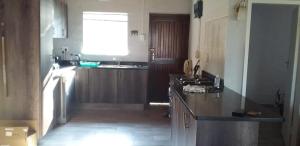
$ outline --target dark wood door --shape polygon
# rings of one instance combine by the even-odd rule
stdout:
[[[184,62],[188,57],[189,28],[190,17],[189,15],[157,14],[150,14],[150,34],[149,57],[149,79],[148,92],[149,102],[167,102],[168,100],[169,74],[177,74],[183,72],[183,66]]]

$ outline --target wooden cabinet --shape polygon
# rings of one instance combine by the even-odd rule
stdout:
[[[185,112],[186,116],[185,121],[186,128],[184,129],[186,129],[185,134],[186,132],[185,137],[185,146],[196,146],[197,129],[197,120],[195,120],[191,114],[186,110]]]
[[[67,4],[66,0],[54,0],[54,22],[53,24],[54,28],[54,32],[53,37],[56,38],[67,38]]]
[[[144,85],[147,85],[147,74],[148,74],[147,70],[143,70],[127,69],[120,69],[118,72],[118,95],[119,97],[117,103],[123,103],[128,104],[132,103],[137,104],[143,104],[146,102],[147,90],[146,86]]]
[[[40,0],[0,0],[0,120],[33,120],[34,124],[32,128],[39,134],[39,108],[41,93],[40,64]]]
[[[196,138],[197,126],[197,122],[192,116],[185,106],[182,103],[179,99],[180,98],[174,97],[177,95],[172,95],[171,100],[171,126],[172,146],[196,146]]]
[[[31,120],[38,119],[38,109],[40,94],[40,58],[39,54],[40,40],[40,5],[39,0],[0,0],[0,36],[1,34],[0,43],[0,109],[0,119],[15,120]]]
[[[93,103],[115,103],[117,102],[118,92],[118,88],[117,90],[118,84],[117,86],[118,80],[118,70],[112,69],[89,69],[89,97],[88,102]]]
[[[171,145],[173,146],[177,146],[178,130],[178,125],[177,127],[178,123],[177,125],[178,121],[178,114],[176,110],[177,110],[177,101],[176,101],[177,99],[173,97],[170,98],[171,114],[171,140],[172,138]]]
[[[130,104],[142,104],[146,103],[147,89],[147,78],[148,72],[147,70],[131,69],[92,69],[78,68],[77,70],[75,83],[76,93],[76,98],[78,103],[107,103]]]
[[[77,70],[76,68],[75,85],[75,92],[76,102],[82,103],[87,102],[89,101],[88,96],[89,98],[89,70],[84,68],[78,68]]]
[[[177,95],[178,94],[172,93],[175,95],[171,95],[171,99],[172,115],[171,120],[172,124],[171,128],[172,134],[172,146],[234,146],[257,146],[258,142],[258,136],[259,122],[253,121],[248,121],[240,120],[242,121],[228,120],[208,120],[210,119],[195,120],[190,112],[183,103]]]

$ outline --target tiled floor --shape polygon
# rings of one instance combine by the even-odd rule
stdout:
[[[169,119],[164,117],[167,108],[155,107],[142,112],[134,111],[96,111],[82,111],[75,114],[70,122],[65,125],[60,126],[56,128],[48,134],[40,141],[39,146],[170,146],[170,123]],[[272,123],[262,123],[260,126],[259,146],[283,146],[282,138],[280,134],[280,124]]]
[[[166,109],[164,108],[159,108],[155,107],[147,110],[143,112],[133,111],[82,111],[75,114],[70,122],[65,125],[57,127],[57,128],[49,133],[39,142],[39,146],[170,146],[170,123],[169,119],[164,117]]]

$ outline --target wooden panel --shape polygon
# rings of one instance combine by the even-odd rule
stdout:
[[[185,126],[185,112],[184,105],[180,102],[182,101],[177,100],[178,103],[177,104],[178,120],[178,133],[177,142],[178,146],[184,146],[186,141],[185,139],[186,137],[186,130],[184,126]]]
[[[119,71],[118,84],[118,103],[133,103],[138,104],[138,103],[142,104],[146,103],[147,89],[147,77],[148,71],[146,70],[131,70],[127,69],[123,70],[120,69]]]
[[[95,103],[116,103],[117,101],[117,88],[118,70],[116,69],[89,69],[89,99],[86,99],[86,102]]]
[[[258,135],[259,123],[257,122],[246,122],[248,121],[243,122],[235,121],[237,122],[231,121],[207,121],[203,120],[205,121],[198,121],[197,143],[197,146],[221,146],[219,145],[226,146],[257,146],[258,144]]]
[[[181,107],[180,102],[175,96],[174,100],[175,98],[175,109],[176,117],[176,121],[174,125],[174,128],[176,129],[174,129],[176,133],[175,132],[175,136],[173,140],[176,146],[181,146],[179,145],[180,143],[180,132],[182,132],[180,128],[181,124],[180,126],[180,122],[181,114],[180,116]]]
[[[222,121],[200,120],[196,121],[180,100],[175,96],[172,101],[172,146],[256,146],[258,143],[258,136],[259,122],[255,122],[251,121],[252,122],[242,121]]]
[[[0,41],[0,66],[1,64],[0,69],[0,98],[4,97],[5,95],[3,94],[5,94],[3,74],[3,67],[4,63],[3,60],[5,57],[3,55],[2,45],[2,41]],[[4,6],[5,8],[4,1],[2,0],[0,0],[0,21],[3,22],[4,22]],[[5,34],[4,33],[5,28],[0,26],[1,36]]]
[[[155,61],[149,60],[150,69],[149,70],[149,92],[150,101],[163,102],[168,101],[168,87],[169,79],[168,75],[171,73],[182,73],[184,60],[188,59],[188,52],[189,30],[189,15],[178,15],[156,14],[150,14],[150,49],[155,48]],[[152,56],[150,51],[149,57],[151,60]]]
[[[177,97],[173,97],[172,100],[172,109],[173,107],[172,114],[172,146],[181,146],[186,145],[186,130],[184,126],[185,126],[185,122],[184,115],[185,110],[181,102]]]
[[[176,110],[177,106],[176,108],[176,100],[178,100],[174,97],[171,97],[170,106],[171,104],[171,145],[173,146],[177,146],[176,142],[177,136],[177,124],[178,118]]]
[[[186,112],[188,116],[187,117],[187,122],[186,120],[188,127],[186,128],[187,132],[186,130],[186,134],[185,137],[186,135],[185,141],[186,139],[185,146],[196,146],[197,134],[197,122],[187,110]]]
[[[6,57],[8,89],[8,97],[1,95],[0,100],[0,119],[22,120],[27,119],[38,119],[38,105],[41,93],[40,82],[40,42],[40,12],[39,14],[40,6],[39,0],[1,0],[2,6],[0,9],[3,14],[1,21],[6,25],[1,27],[1,33],[5,38]],[[0,72],[3,72],[1,67]],[[1,81],[3,80],[1,76]]]
[[[88,101],[89,93],[89,74],[88,69],[80,68],[79,67],[76,71],[75,82],[75,92],[76,102],[80,103],[81,102],[88,102],[89,100]]]

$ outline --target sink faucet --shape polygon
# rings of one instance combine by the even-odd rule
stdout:
[[[119,67],[121,64],[121,60],[119,58],[113,57],[113,59],[117,64]]]

